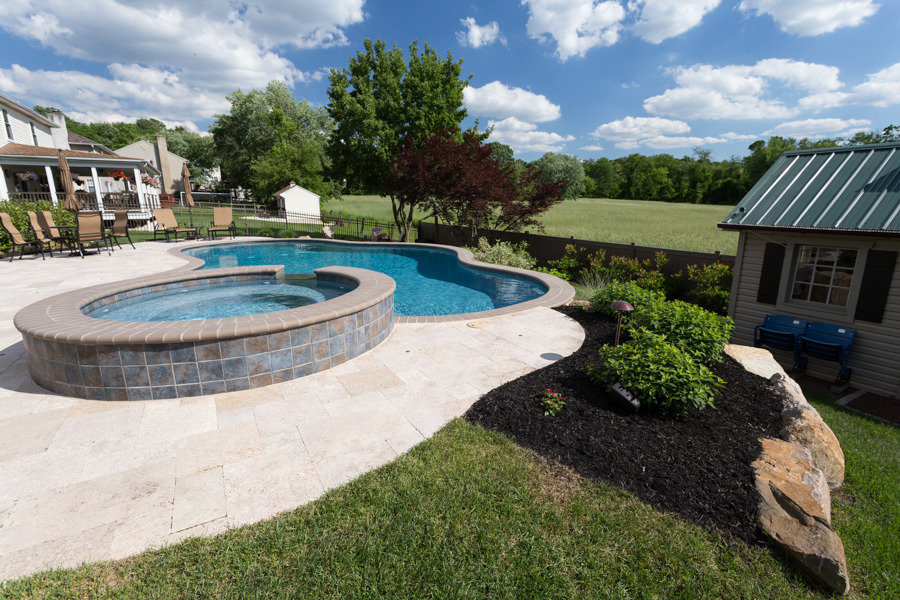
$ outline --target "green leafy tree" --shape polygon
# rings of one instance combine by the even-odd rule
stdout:
[[[583,166],[587,175],[594,181],[596,187],[594,191],[596,197],[605,198],[619,198],[623,182],[618,163],[605,158],[586,160]]]
[[[585,170],[580,160],[572,156],[548,152],[532,164],[543,170],[539,180],[543,183],[554,183],[564,187],[563,199],[574,199],[585,196]]]
[[[461,79],[462,60],[455,63],[449,51],[443,60],[427,42],[420,54],[417,41],[411,44],[408,65],[402,51],[395,45],[389,50],[384,41],[365,39],[365,50],[350,58],[347,68],[332,71],[330,77],[328,113],[336,125],[328,136],[327,155],[330,160],[330,174],[335,179],[346,179],[350,188],[380,193],[391,176],[391,163],[401,150],[405,139],[424,140],[439,132],[451,130],[459,135],[460,123],[468,116],[463,104],[463,91],[470,79]],[[414,205],[390,193],[394,219],[401,232],[402,239],[406,239],[412,223]]]

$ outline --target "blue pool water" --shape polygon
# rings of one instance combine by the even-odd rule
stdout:
[[[261,265],[284,265],[285,273],[311,273],[316,269],[328,266],[347,266],[367,269],[387,274],[395,280],[394,311],[399,316],[423,316],[456,314],[496,309],[536,298],[546,294],[546,289],[537,283],[524,278],[468,267],[460,264],[455,253],[424,248],[415,248],[359,246],[346,246],[324,243],[287,241],[274,243],[250,243],[221,245],[183,250],[188,254],[205,261],[204,268],[216,268]]]
[[[99,308],[90,313],[90,317],[119,321],[158,321],[203,319],[245,316],[295,308],[335,298],[353,289],[349,286],[330,282],[321,282],[314,280],[236,282],[195,286],[145,294],[122,300]]]

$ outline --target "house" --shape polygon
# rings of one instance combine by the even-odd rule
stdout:
[[[733,343],[752,345],[755,326],[762,323],[766,314],[777,314],[845,326],[858,331],[848,363],[852,371],[851,386],[900,399],[900,271],[896,262],[900,246],[900,143],[785,152],[718,227],[740,232],[729,314],[735,321]],[[838,370],[837,364],[810,358],[807,373],[816,377],[834,379]],[[776,350],[772,353],[786,368],[794,364],[790,353]]]
[[[157,190],[141,185],[141,173],[158,174],[157,168],[140,158],[116,155],[100,144],[68,132],[64,115],[56,111],[45,117],[4,94],[0,93],[0,186],[0,199],[47,200],[57,203],[65,199],[59,177],[58,156],[61,149],[66,158],[76,184],[76,190],[86,210],[108,210],[124,207],[146,213],[158,201]]]
[[[134,156],[144,159],[159,170],[161,174],[161,193],[168,194],[176,194],[184,191],[184,187],[181,173],[184,165],[188,160],[168,151],[165,134],[158,134],[156,144],[146,140],[141,140],[115,150],[115,153],[125,156]]]
[[[274,193],[276,200],[280,215],[283,216],[287,213],[320,218],[320,197],[312,192],[302,187],[291,181],[288,186]]]

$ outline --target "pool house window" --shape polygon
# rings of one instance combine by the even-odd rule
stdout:
[[[793,273],[791,294],[790,298],[792,302],[805,302],[837,308],[847,307],[859,250],[802,245],[798,247],[796,266]]]

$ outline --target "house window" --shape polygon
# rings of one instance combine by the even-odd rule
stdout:
[[[793,273],[790,302],[810,303],[838,309],[847,307],[859,250],[802,245],[798,248],[796,266]]]
[[[87,186],[87,190],[90,194],[95,192],[94,182],[93,178],[88,178],[84,181],[86,181]]]
[[[34,144],[36,146],[40,145],[39,144],[35,126],[33,122],[30,122],[30,126]]]
[[[7,138],[10,142],[14,142],[13,132],[9,118],[7,110],[3,108],[2,114],[6,130]]]

